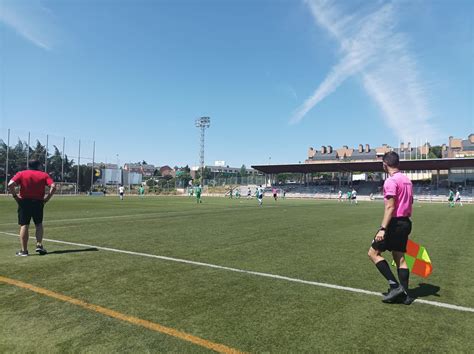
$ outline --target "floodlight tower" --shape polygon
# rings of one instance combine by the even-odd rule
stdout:
[[[210,117],[200,117],[195,120],[195,126],[201,130],[200,141],[200,156],[201,178],[201,186],[203,183],[204,168],[205,136],[205,129],[210,127]]]

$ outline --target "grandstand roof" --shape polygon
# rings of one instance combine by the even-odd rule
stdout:
[[[318,163],[293,164],[273,165],[254,165],[251,167],[266,174],[285,173],[301,173],[324,172],[383,172],[382,161],[368,161],[366,162],[350,162]],[[447,170],[451,168],[474,168],[474,158],[459,158],[455,159],[436,159],[414,160],[400,160],[400,170]]]

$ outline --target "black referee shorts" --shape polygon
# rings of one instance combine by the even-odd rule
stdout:
[[[32,217],[35,225],[41,224],[43,221],[43,216],[44,202],[43,200],[25,199],[21,199],[18,203],[18,224],[22,226],[25,225],[29,225]]]
[[[411,233],[412,225],[411,220],[407,217],[399,217],[397,218],[393,217],[390,222],[385,232],[384,239],[381,241],[376,241],[374,236],[372,243],[372,248],[381,252],[387,251],[396,251],[405,253],[409,234]]]

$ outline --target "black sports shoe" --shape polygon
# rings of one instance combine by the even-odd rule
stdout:
[[[27,251],[23,251],[19,250],[21,251],[16,252],[16,256],[20,256],[23,257],[28,256],[28,251],[26,250]]]
[[[387,295],[384,296],[382,302],[387,303],[391,303],[402,294],[404,294],[404,290],[402,286],[401,285],[396,288],[391,288]]]
[[[406,295],[405,299],[401,302],[406,305],[410,305],[414,302],[416,298],[412,297],[411,297],[408,295]]]
[[[36,248],[36,252],[40,254],[40,255],[44,255],[47,254],[47,250],[41,245],[37,245]]]

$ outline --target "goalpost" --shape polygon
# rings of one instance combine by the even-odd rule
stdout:
[[[77,194],[77,183],[63,182],[56,182],[56,186],[57,190],[56,189],[56,194],[65,195],[73,195]]]

